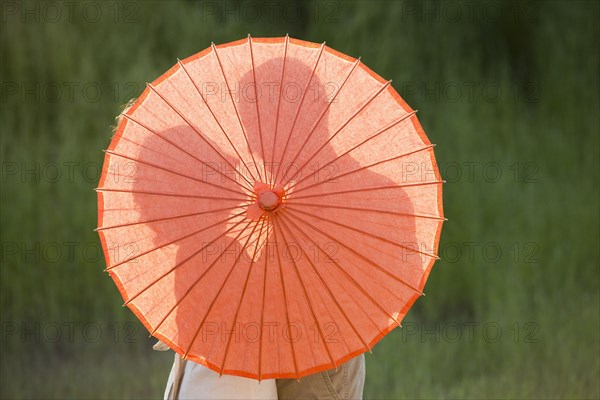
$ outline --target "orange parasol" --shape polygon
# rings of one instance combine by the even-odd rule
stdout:
[[[413,112],[389,83],[355,59],[322,45],[290,38],[249,38],[211,47],[178,63],[152,83],[124,114],[107,151],[98,191],[99,232],[109,272],[128,306],[151,333],[184,357],[221,373],[260,379],[298,377],[335,367],[369,349],[400,322],[422,291],[436,256],[443,218],[441,181],[432,146]]]

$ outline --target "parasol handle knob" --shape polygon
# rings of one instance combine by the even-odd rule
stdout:
[[[261,193],[259,197],[259,205],[262,209],[266,211],[270,211],[274,209],[278,206],[280,199],[276,193],[272,191],[266,191]]]

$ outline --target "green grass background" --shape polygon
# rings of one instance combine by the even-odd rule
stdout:
[[[125,307],[104,268],[96,233],[96,173],[111,136],[111,126],[124,103],[177,61],[211,45],[243,38],[249,31],[254,37],[286,35],[322,43],[355,57],[389,80],[414,109],[436,148],[438,160],[448,182],[444,187],[445,223],[441,243],[442,260],[435,265],[425,290],[428,295],[418,301],[405,320],[403,329],[396,329],[368,354],[365,398],[600,398],[599,198],[599,3],[578,1],[497,1],[483,3],[364,1],[294,3],[285,17],[282,2],[208,2],[234,11],[228,14],[210,14],[203,4],[189,1],[85,2],[76,4],[71,22],[63,4],[60,21],[40,2],[28,2],[17,7],[39,8],[38,17],[7,7],[18,2],[2,2],[1,52],[2,108],[0,115],[2,171],[1,214],[2,265],[0,272],[2,336],[0,397],[5,398],[161,398],[172,359],[171,353],[154,353],[144,328]],[[83,19],[84,7],[93,18],[94,4],[104,13],[97,23]],[[52,162],[61,166],[62,177],[55,181]],[[20,174],[39,164],[39,176]],[[40,259],[22,251],[39,246]],[[63,163],[74,164],[72,180]],[[34,87],[40,99],[23,92]],[[492,183],[498,166],[503,176]],[[94,88],[103,90],[96,102]],[[503,254],[495,260],[497,247]]]

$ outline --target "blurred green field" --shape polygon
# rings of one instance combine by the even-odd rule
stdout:
[[[256,1],[242,2],[142,1],[77,3],[70,18],[66,5],[57,1],[60,19],[42,2],[3,2],[0,41],[2,93],[0,120],[2,169],[0,298],[2,323],[0,398],[161,398],[173,354],[153,352],[148,334],[123,303],[104,267],[95,227],[97,178],[115,119],[123,104],[176,62],[211,45],[243,38],[249,31],[254,37],[286,35],[322,43],[355,57],[389,80],[414,109],[433,144],[445,179],[444,205],[447,221],[442,232],[439,261],[432,271],[423,297],[409,313],[402,329],[396,329],[367,355],[366,398],[600,398],[599,142],[600,122],[600,3],[593,1],[497,1],[483,3],[374,1],[280,3]]]

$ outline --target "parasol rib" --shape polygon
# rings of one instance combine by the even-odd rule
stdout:
[[[172,145],[191,157],[198,161],[202,164],[213,169],[215,171],[221,175],[242,187],[242,188],[252,192],[252,189],[245,186],[236,180],[230,177],[222,172],[218,170],[213,166],[206,163],[174,142],[161,135],[154,130],[133,117],[133,116],[127,114],[123,114],[123,117],[132,122],[140,126],[161,139]]]
[[[258,251],[258,244],[260,237],[261,237],[265,222],[265,217],[261,216],[262,222],[258,235],[257,243],[254,249],[250,264],[248,267],[248,272],[247,272],[238,306],[235,313],[232,325],[232,329],[235,329],[239,312],[244,299],[251,271],[254,264],[256,255]],[[230,345],[233,335],[229,335],[223,359],[220,370],[222,375],[223,373]]]
[[[124,306],[129,304],[136,298],[155,284],[184,264],[202,252],[216,240],[227,234],[232,231],[244,221],[242,219],[235,224],[231,227],[222,233],[215,237],[205,245],[199,249],[183,260],[179,261],[171,268],[157,278],[144,288],[134,295],[128,298],[128,299],[124,304]],[[239,233],[243,232],[243,230]]]
[[[218,255],[215,258],[211,263],[196,279],[188,288],[181,298],[179,298],[175,304],[163,317],[159,322],[156,327],[155,326],[150,334],[152,337],[164,322],[172,313],[177,307],[187,296],[196,286],[197,283],[209,272],[219,259],[222,255],[232,244],[238,240],[241,235],[246,229],[253,221],[249,221],[240,232],[239,232],[235,238],[233,238],[226,248]],[[190,348],[193,343],[193,339],[192,342],[183,356],[184,360],[185,359]],[[203,324],[205,318],[202,321]],[[242,222],[241,220],[238,224]]]
[[[166,196],[173,197],[196,198],[216,200],[231,201],[245,201],[248,199],[244,199],[225,197],[203,196],[201,195],[191,195],[174,193],[156,192],[145,191],[141,191],[126,189],[99,188],[98,188],[94,189],[99,192],[112,192],[133,194],[148,195]]]
[[[284,154],[286,153],[289,143],[291,137],[296,123],[306,96],[311,81],[317,68],[322,55],[323,51],[325,47],[325,42],[323,42],[320,48],[317,58],[315,62],[309,78],[303,91],[302,96],[294,117],[285,145],[283,149],[281,158],[278,165],[273,181],[276,182],[280,169]]]
[[[258,174],[260,180],[262,181],[262,177],[252,154],[253,154],[248,140],[248,136],[240,117],[239,112],[237,108],[226,76],[218,53],[217,48],[212,42],[211,46],[214,53],[220,69],[228,91],[237,119],[243,134],[246,142],[248,146],[249,151],[253,158],[256,170]],[[257,179],[253,177],[253,179]]]
[[[326,281],[315,266],[310,257],[306,252],[303,247],[299,245],[302,252],[306,257],[308,261],[312,268],[318,276],[321,282],[338,308],[344,316],[346,320],[356,335],[360,340],[363,344],[366,349],[370,351],[371,349],[366,342],[350,319],[333,294],[333,293]],[[320,250],[324,250],[302,230],[293,223],[294,222],[287,220],[292,224],[305,236]],[[289,233],[295,243],[301,243],[296,237],[286,224],[281,224]],[[281,213],[281,218],[285,219],[284,213]]]
[[[341,91],[344,86],[349,79],[353,72],[360,63],[361,61],[360,56],[355,62],[351,68],[350,71],[332,98],[328,103],[318,118],[313,124],[303,143],[299,148],[291,162],[290,162],[288,167],[282,178],[286,176],[289,171],[289,169],[303,149],[319,124],[329,109],[329,108],[335,101],[338,95]]]
[[[337,364],[334,360],[326,340],[322,332],[321,325],[317,317],[311,300],[309,294],[308,296],[308,291],[299,271],[294,257],[291,257],[290,261],[294,267],[294,270],[303,290],[303,293],[308,303],[309,309],[314,321],[317,326],[317,330],[326,350],[331,361],[335,368],[337,368]],[[286,238],[281,227],[279,227],[282,238],[285,243],[289,243]],[[281,225],[285,227],[285,222],[281,220]],[[276,219],[279,217],[276,213],[273,218]]]
[[[178,63],[192,83],[198,93],[217,124],[225,136],[227,140],[240,160],[243,160],[243,158],[240,154],[221,124],[198,87],[196,83],[189,73],[185,66],[183,62],[178,59]],[[253,155],[248,142],[246,138],[249,153],[256,167],[256,162]],[[244,162],[244,166],[251,176],[253,176],[246,163]],[[256,173],[259,173],[258,168]]]
[[[387,159],[370,164],[362,166],[354,170],[349,171],[339,175],[330,177],[330,178],[320,181],[308,186],[298,189],[293,193],[298,193],[313,187],[321,185],[321,184],[336,180],[342,177],[356,173],[373,167],[379,165],[406,157],[426,150],[430,149],[434,147],[434,145],[429,145],[422,148],[406,153]],[[325,165],[331,165],[330,163]]]
[[[311,157],[306,160],[299,169],[300,171],[303,170],[306,165],[315,156],[334,138],[359,114],[381,93],[393,82],[389,80],[368,99],[347,121],[342,124],[342,126],[335,131],[332,136],[329,137],[322,146],[318,148],[316,152],[311,155]],[[288,178],[284,184],[288,184],[291,178]],[[291,163],[288,169],[291,167]],[[285,177],[285,173],[283,177]]]
[[[259,346],[258,369],[258,375],[259,383],[262,379],[262,335],[264,324],[264,313],[266,298],[266,287],[268,267],[268,248],[267,243],[269,236],[269,229],[270,225],[268,223],[267,228],[267,232],[265,236],[265,245],[264,262],[263,285],[263,293],[261,307],[261,315],[259,335]],[[266,219],[270,221],[270,214],[266,213]]]
[[[126,159],[145,165],[171,173],[194,181],[209,185],[220,189],[226,191],[247,196],[247,193],[225,187],[224,186],[209,182],[205,179],[193,177],[159,165],[145,161],[109,150],[105,150],[105,153],[113,155],[122,158]]]
[[[350,193],[378,190],[392,189],[396,189],[408,187],[422,186],[438,184],[442,184],[446,181],[439,181],[421,182],[408,184],[398,185],[389,185],[370,188],[365,188],[334,192],[330,192],[326,193],[327,196]],[[299,199],[317,197],[323,196],[323,194],[315,194],[311,195],[307,195],[295,197],[293,198]]]
[[[357,228],[329,219],[317,215],[309,212],[305,212],[303,213],[314,218],[334,224],[374,238],[403,249],[413,251],[436,260],[440,258],[438,256],[410,248],[398,243],[392,241],[383,237],[379,236],[364,230]],[[294,208],[288,206],[287,209],[294,211]]]
[[[286,317],[287,327],[291,326],[290,322],[287,296],[285,288],[285,281],[283,277],[283,271],[279,247],[279,242],[277,238],[277,231],[275,228],[275,222],[273,218],[273,232],[276,250],[277,259],[279,268],[280,282],[283,294],[284,313]],[[297,364],[296,356],[294,346],[294,341],[290,340],[291,345],[293,362],[297,379],[299,376],[299,370]]]
[[[343,272],[347,278],[365,294],[382,312],[384,314],[391,319],[398,325],[401,326],[400,322],[398,321],[365,290],[362,285],[358,282],[336,261],[332,259],[333,262],[339,270]],[[396,298],[401,301],[404,301],[396,295],[387,288],[376,281],[372,281],[376,284]],[[292,221],[288,217],[289,222],[298,230],[308,237],[310,237],[305,231]],[[311,240],[319,249],[321,251],[325,252],[315,241],[311,239]],[[304,222],[304,221],[295,217],[300,222]],[[376,325],[374,321],[368,316],[371,321]],[[366,347],[368,347],[370,352],[370,347],[367,345]],[[360,301],[355,303],[360,304]],[[350,295],[351,299],[354,297]],[[361,307],[360,307],[363,311],[365,310]],[[282,215],[283,218],[283,212]]]
[[[138,225],[141,224],[147,224],[188,217],[201,215],[206,214],[211,214],[217,212],[232,210],[240,207],[244,207],[246,205],[238,205],[238,206],[204,211],[192,213],[184,214],[154,219],[142,221],[138,221],[116,225],[108,226],[104,226],[96,228],[95,231],[100,231],[119,228]]]
[[[233,169],[252,187],[252,183],[234,166],[229,162],[226,157],[219,152],[203,135],[198,129],[198,128],[191,123],[185,116],[164,97],[157,90],[152,84],[148,84],[148,86],[151,90],[154,93],[160,98],[184,120],[188,126],[189,126],[196,132],[198,136],[208,144],[216,153],[220,155],[223,160]]]
[[[382,282],[378,280],[373,280],[372,282],[381,288],[381,290],[386,292],[400,301],[405,301],[405,299],[401,297],[396,293],[392,291]],[[349,263],[348,264],[356,266],[357,264],[353,262],[346,257],[345,262]],[[305,222],[303,219],[296,216],[294,216],[298,221]],[[326,249],[322,248],[318,249],[326,254],[327,254]],[[297,228],[303,231],[305,231],[303,229],[299,228]],[[319,231],[318,231],[318,233],[323,233]],[[335,266],[339,266],[339,264]],[[341,266],[338,268],[342,268]],[[284,214],[286,213],[281,213]]]
[[[271,169],[274,167],[275,157],[275,151],[277,140],[277,135],[279,119],[279,113],[280,107],[283,88],[283,80],[285,69],[286,62],[287,58],[287,53],[289,37],[286,33],[284,48],[284,53],[282,70],[280,80],[280,85],[277,108],[276,114],[274,136],[274,140],[272,149],[271,160]],[[271,177],[270,186],[272,187],[274,183],[273,171],[271,170]]]
[[[245,230],[251,223],[255,222],[251,232],[228,272],[223,281],[217,293],[212,300],[207,311],[197,329],[183,357],[186,359],[205,321],[217,300],[220,296],[223,289],[227,283],[239,259],[244,252],[252,236],[258,225],[259,221],[250,220],[243,229]],[[229,248],[232,244],[238,240],[239,236],[232,240],[229,244],[215,259],[209,268],[194,282],[189,290],[191,291],[205,274],[209,270],[214,266],[216,262]],[[222,369],[219,374],[222,374]]]
[[[322,230],[313,226],[304,219],[296,215],[291,214],[287,217],[291,217],[315,230],[317,232],[325,236],[334,242],[338,243],[347,248],[349,247],[345,245],[332,237],[333,236],[328,235]],[[381,287],[381,289],[387,291],[391,295],[401,301],[405,301],[393,292],[383,284],[377,280],[373,280],[374,283]],[[396,280],[406,286],[408,284],[399,280],[399,279],[394,276],[391,276]],[[356,264],[347,259],[348,262],[353,265],[357,265]],[[383,272],[390,277],[390,274],[384,270]],[[374,266],[381,270],[382,267],[376,265]],[[420,290],[417,294],[424,295]],[[339,268],[343,268],[338,263],[337,265]],[[324,252],[327,251],[324,249],[320,249]],[[413,287],[410,289],[414,291]],[[301,228],[297,228],[303,231]],[[384,309],[380,307],[382,310]]]
[[[256,81],[255,67],[254,60],[252,44],[252,39],[250,34],[248,34],[248,42],[250,51],[250,55],[252,71],[254,90],[255,96],[256,98],[255,105],[257,120],[259,131],[259,137],[263,162],[263,171],[265,176],[265,180],[267,179],[266,162],[263,140],[261,121],[259,107],[258,93]],[[258,172],[258,166],[257,169]]]
[[[402,213],[391,211],[366,208],[344,206],[327,204],[323,203],[303,203],[288,201],[289,204],[293,204],[294,207],[299,206],[311,207],[322,208],[329,208],[350,210],[353,211],[368,212],[388,214],[404,217],[412,217],[416,218],[429,219],[441,221],[446,221],[447,219],[440,216],[436,216],[417,214]]]
[[[402,279],[401,279],[381,266],[363,255],[359,253],[351,246],[338,240],[317,227],[314,226],[304,219],[295,214],[295,211],[289,207],[286,207],[286,209],[291,215],[316,231],[319,232],[333,241],[341,245],[350,251],[358,257],[366,261],[370,264],[374,266],[379,270],[390,277],[406,286],[417,293],[423,295],[422,291]]]
[[[198,230],[174,240],[151,249],[141,253],[129,259],[125,260],[106,268],[107,271],[115,268],[147,254],[170,245],[179,241],[197,234],[212,227],[222,224],[227,221],[245,214],[246,211],[242,211],[227,218],[217,222]]]
[[[294,187],[309,177],[314,175],[328,165],[333,163],[342,157],[346,155],[375,138],[400,123],[404,121],[408,118],[416,113],[416,110],[399,118],[378,131],[372,136],[364,140],[358,144],[354,146],[345,152],[337,156],[332,160],[320,167],[310,174],[303,177],[289,186],[288,186],[287,190],[290,191]]]

